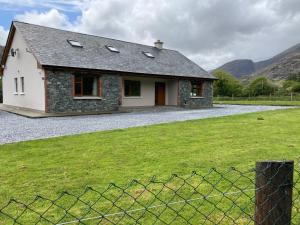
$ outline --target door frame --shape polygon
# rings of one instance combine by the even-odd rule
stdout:
[[[161,81],[156,81],[155,84],[155,106],[165,106],[166,104],[166,83]],[[163,99],[163,103],[161,104],[159,104],[159,95],[161,95],[162,93],[159,93],[158,88],[159,86],[163,87]]]

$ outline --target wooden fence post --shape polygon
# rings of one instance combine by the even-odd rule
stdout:
[[[292,198],[293,182],[294,161],[263,161],[256,163],[256,196],[255,219],[255,224],[258,225],[290,225],[291,223]]]

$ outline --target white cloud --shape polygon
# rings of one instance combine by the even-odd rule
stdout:
[[[39,13],[35,11],[27,12],[21,15],[18,15],[14,18],[17,20],[25,22],[33,23],[35,24],[49,26],[57,28],[65,28],[69,26],[70,26],[70,24],[67,16],[61,13],[58,10],[54,9],[49,10],[51,11]]]
[[[0,45],[4,46],[6,42],[8,34],[8,31],[3,28],[5,27],[0,26]]]
[[[157,39],[164,41],[166,47],[176,49],[181,51],[206,69],[211,69],[235,58],[251,58],[258,60],[269,57],[300,41],[300,5],[297,0],[253,0],[249,1],[235,0],[171,0],[154,0],[150,1],[144,0],[73,0],[69,1],[55,0],[38,1],[34,0],[15,0],[16,3],[28,2],[33,5],[41,4],[49,9],[42,11],[30,11],[16,17],[17,19],[39,24],[115,38],[147,44],[151,44]],[[75,9],[79,12],[78,18],[73,22],[66,16],[68,8]]]
[[[221,50],[216,50],[218,51],[209,51],[196,54],[194,54],[188,55],[190,59],[202,66],[205,65],[205,68],[209,70],[215,68],[219,63],[220,62],[227,62],[231,60],[234,56],[235,55],[231,52],[229,52]]]

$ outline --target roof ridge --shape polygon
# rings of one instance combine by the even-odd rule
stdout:
[[[13,20],[13,23],[20,23],[35,26],[51,29],[60,31],[72,33],[76,34],[85,35],[89,36],[102,38],[111,40],[116,41],[132,44],[144,46],[149,47],[155,48],[155,46],[143,44],[134,42],[121,40],[119,39],[106,37],[92,34],[90,34],[68,30],[57,28],[41,25],[31,23],[15,20]],[[163,48],[162,50],[174,51],[178,52],[178,51],[173,49]]]

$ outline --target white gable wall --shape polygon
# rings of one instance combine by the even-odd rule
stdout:
[[[44,70],[37,68],[37,61],[31,52],[30,53],[28,48],[20,33],[16,29],[12,43],[11,48],[19,49],[15,57],[8,56],[3,74],[3,104],[8,105],[33,109],[45,111],[45,99],[44,76]],[[24,77],[24,83],[25,88],[24,93],[21,93],[21,77]],[[18,80],[18,93],[15,92],[15,78],[19,79]]]

